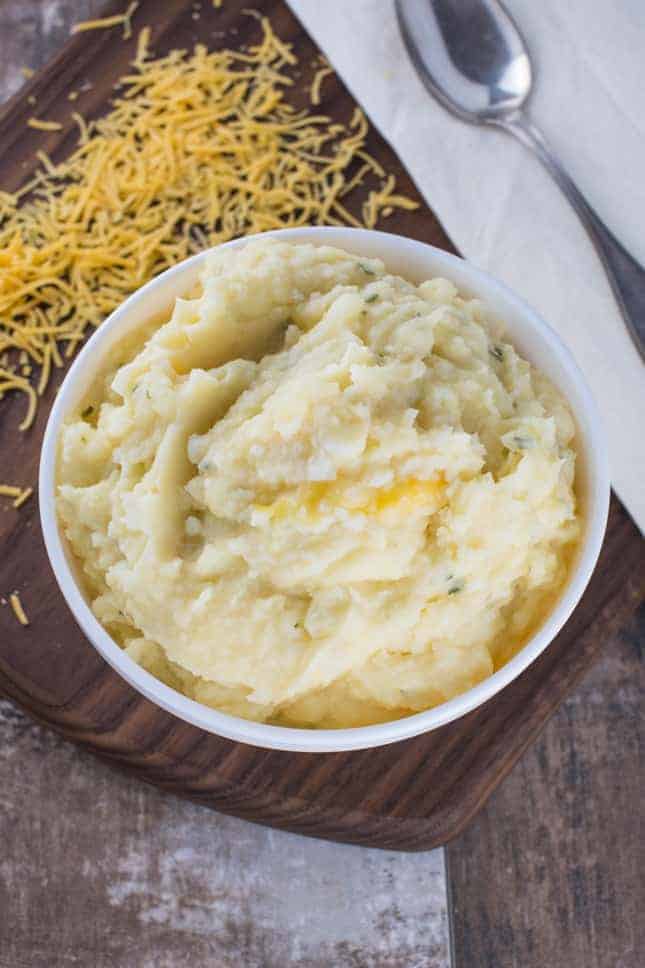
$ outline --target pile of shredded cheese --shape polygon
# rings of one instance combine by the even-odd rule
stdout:
[[[294,83],[287,70],[298,62],[291,48],[275,35],[267,18],[261,18],[262,39],[248,49],[209,51],[202,45],[152,60],[147,55],[149,28],[142,29],[132,73],[121,79],[120,93],[106,116],[87,125],[79,114],[71,114],[79,128],[79,144],[69,158],[56,166],[43,151],[39,152],[41,167],[33,179],[16,194],[0,192],[0,398],[12,390],[24,393],[29,403],[20,429],[29,428],[53,366],[61,366],[82,340],[89,324],[95,327],[131,292],[162,270],[202,248],[237,236],[278,228],[312,224],[344,224],[373,226],[381,215],[389,215],[395,207],[414,208],[417,204],[395,192],[395,180],[363,149],[368,126],[358,108],[348,126],[331,122],[326,116],[290,106],[284,94]],[[345,195],[365,182],[361,219],[354,217],[344,205]],[[12,362],[21,351],[39,368],[36,372]],[[319,73],[314,93],[317,100],[322,77]]]

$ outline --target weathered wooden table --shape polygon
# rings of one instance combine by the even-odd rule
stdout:
[[[186,964],[259,968],[350,965],[359,968],[447,968],[450,961],[448,934],[451,923],[456,968],[639,968],[645,961],[642,870],[643,728],[640,716],[645,684],[642,659],[645,613],[626,628],[621,615],[607,615],[602,657],[465,834],[444,853],[439,852],[411,855],[366,850],[311,841],[253,826],[168,797],[119,774],[32,723],[8,703],[0,703],[0,968],[82,965],[169,968]],[[39,67],[67,36],[71,22],[95,14],[103,0],[0,0],[0,99],[22,84],[21,66]],[[642,576],[633,575],[633,599],[642,594]]]

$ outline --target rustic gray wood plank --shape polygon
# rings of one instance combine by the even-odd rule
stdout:
[[[448,968],[448,937],[442,852],[404,854],[331,844],[269,830],[163,794],[117,772],[27,719],[7,701],[0,704],[0,968],[69,968],[181,968],[188,964],[226,968],[341,968]]]
[[[641,968],[645,963],[645,843],[643,822],[645,795],[645,732],[642,712],[645,702],[645,608],[624,628],[612,629],[609,615],[602,657],[548,724],[537,743],[529,750],[462,837],[447,848],[448,872],[453,910],[455,964],[460,968]],[[642,599],[643,575],[635,576],[634,594]]]
[[[24,67],[35,69],[39,67],[62,45],[69,35],[70,26],[75,22],[95,16],[100,10],[104,0],[0,0],[0,103],[16,92],[26,79],[20,70]]]

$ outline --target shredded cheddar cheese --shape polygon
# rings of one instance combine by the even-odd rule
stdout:
[[[18,510],[33,494],[33,487],[27,487],[18,494],[13,502],[13,507]]]
[[[14,508],[20,508],[29,498],[33,493],[33,487],[22,488],[16,485],[0,484],[0,495],[14,499],[12,503]]]
[[[131,19],[139,4],[138,0],[133,0],[123,13],[107,17],[78,22],[72,27],[72,34],[98,29],[106,29],[123,25],[124,29],[124,39],[128,39],[132,34]]]
[[[14,367],[8,366],[0,366],[0,398],[1,400],[8,391],[15,390],[24,393],[27,397],[27,411],[22,421],[19,425],[19,430],[27,430],[33,422],[36,413],[37,403],[37,395],[27,378],[16,373]]]
[[[333,69],[326,63],[315,73],[311,86],[310,93],[310,98],[312,105],[317,106],[321,103],[321,85],[325,78],[333,73]]]
[[[57,131],[62,129],[62,125],[58,122],[44,120],[33,117],[27,120],[27,125],[31,128],[44,131]]]
[[[14,498],[18,499],[22,492],[22,488],[12,485],[0,484],[0,496],[5,496]]]
[[[290,46],[276,37],[267,18],[257,15],[262,32],[259,41],[244,50],[208,50],[199,44],[190,52],[176,50],[154,60],[148,57],[149,27],[139,33],[132,72],[121,79],[119,93],[106,116],[88,123],[77,113],[70,114],[80,130],[77,147],[67,159],[57,164],[42,151],[38,155],[41,165],[34,177],[15,194],[0,191],[0,399],[13,390],[27,396],[27,411],[19,427],[28,429],[54,369],[72,355],[90,327],[98,325],[129,294],[159,272],[203,248],[238,236],[278,228],[312,224],[346,224],[373,227],[386,211],[417,207],[415,202],[395,192],[395,180],[364,150],[368,124],[358,108],[348,125],[333,123],[324,115],[294,108],[285,98],[294,81],[287,69],[297,63]],[[345,197],[360,185],[363,196],[360,218],[346,208]],[[31,375],[17,365],[17,355],[24,350],[24,363],[38,367]],[[51,130],[59,124],[31,119],[30,126]]]
[[[14,614],[19,623],[24,626],[29,626],[29,620],[22,605],[18,592],[13,592],[9,597],[9,601]]]
[[[135,62],[136,65],[140,66],[147,56],[151,33],[150,27],[146,25],[139,33],[137,41],[137,46]]]

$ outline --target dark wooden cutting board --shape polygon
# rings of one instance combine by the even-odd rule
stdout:
[[[311,755],[265,751],[220,739],[181,722],[138,695],[109,668],[82,636],[60,595],[45,556],[34,498],[19,512],[0,498],[0,596],[18,588],[32,624],[20,628],[8,607],[0,608],[0,690],[38,720],[143,780],[223,812],[308,835],[382,847],[420,851],[447,842],[465,827],[599,653],[609,630],[628,621],[638,601],[625,587],[645,566],[644,543],[619,502],[613,498],[609,527],[600,562],[584,599],[561,634],[538,661],[500,695],[466,717],[436,732],[378,750],[340,754]],[[118,29],[75,36],[57,58],[25,87],[0,116],[0,188],[15,189],[35,168],[35,149],[42,148],[57,160],[75,143],[75,127],[69,116],[73,106],[88,118],[104,110],[117,78],[127,72],[139,27],[151,25],[153,50],[160,52],[201,42],[211,47],[243,45],[258,26],[241,12],[246,3],[227,0],[217,11],[209,0],[196,4],[188,0],[142,0],[134,19],[134,38],[125,43]],[[55,387],[53,383],[31,431],[22,435],[17,428],[25,401],[5,400],[0,408],[0,476],[4,482],[27,484],[35,482],[42,434]],[[275,32],[296,46],[301,74],[295,99],[305,101],[318,51],[283,2],[268,0],[252,5],[270,16]],[[416,212],[397,213],[380,227],[455,251],[434,215],[423,203]],[[321,110],[335,119],[347,120],[355,104],[336,76],[325,80]],[[400,189],[417,198],[419,194],[390,147],[372,130],[367,147],[398,178]],[[63,122],[62,132],[37,132],[24,125],[32,114]],[[92,83],[71,106],[66,94],[88,84]],[[105,13],[120,12],[122,0],[109,7]]]

